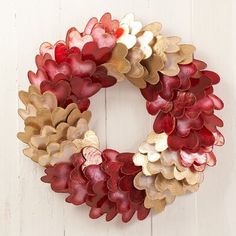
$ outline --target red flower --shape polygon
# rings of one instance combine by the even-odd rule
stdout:
[[[116,83],[116,79],[112,76],[108,76],[106,68],[101,65],[110,59],[113,48],[116,42],[116,38],[115,33],[119,26],[119,22],[116,20],[111,20],[111,14],[107,13],[102,16],[99,22],[96,18],[92,18],[88,23],[83,33],[80,33],[75,27],[68,30],[65,41],[59,41],[54,45],[47,43],[43,43],[40,48],[40,55],[36,55],[36,61],[37,69],[36,73],[30,71],[28,75],[30,83],[40,88],[41,92],[50,91],[54,93],[58,100],[59,106],[64,107],[72,101],[76,103],[81,110],[87,110],[90,103],[88,98],[96,93],[103,87],[108,87],[112,86]]]
[[[168,136],[168,144],[170,149],[176,151],[181,151],[182,164],[189,167],[191,166],[197,170],[203,170],[206,164],[211,165],[215,164],[215,157],[213,157],[212,148],[215,145],[222,145],[224,142],[223,137],[216,127],[223,127],[223,122],[213,114],[215,110],[219,110],[223,108],[223,103],[217,96],[213,94],[213,85],[217,84],[220,80],[219,76],[214,72],[205,70],[206,64],[198,60],[194,60],[193,63],[186,65],[180,65],[180,73],[176,76],[172,77],[163,75],[161,73],[159,84],[155,85],[148,84],[147,88],[140,90],[147,101],[147,111],[152,115],[157,115],[152,129],[157,133],[165,132]]]
[[[71,163],[60,163],[56,165],[52,167],[52,166],[46,168],[44,172],[48,175],[42,177],[41,180],[46,183],[50,183],[53,191],[61,193],[65,193],[68,192],[68,182],[71,171],[75,168],[73,166]]]
[[[60,163],[52,167],[48,167],[45,172],[47,175],[41,178],[43,182],[50,183],[53,190],[59,192],[66,192],[70,195],[66,199],[67,202],[72,203],[76,205],[80,205],[84,203],[91,207],[90,214],[91,219],[97,218],[105,214],[107,222],[111,220],[118,214],[121,214],[123,222],[128,222],[137,211],[137,219],[143,220],[149,213],[149,209],[144,208],[145,191],[136,190],[132,183],[135,176],[141,169],[138,167],[134,166],[132,159],[133,153],[119,153],[113,150],[107,149],[100,154],[103,160],[102,164],[85,166],[84,164],[86,161],[83,155],[83,150],[78,154],[74,154],[71,159],[71,163]]]

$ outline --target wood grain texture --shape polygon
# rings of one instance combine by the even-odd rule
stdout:
[[[236,221],[236,157],[236,150],[234,146],[236,142],[236,112],[235,108],[236,100],[236,70],[234,57],[236,53],[236,2],[232,0],[143,0],[136,1],[128,0],[111,1],[101,0],[30,0],[13,0],[1,2],[0,15],[0,105],[1,109],[0,118],[1,131],[0,168],[0,236],[40,236],[44,235],[67,236],[88,236],[92,235],[101,236],[126,236],[130,235],[161,236],[210,236],[234,236]],[[120,224],[119,218],[108,224],[103,219],[93,220],[88,219],[88,207],[77,207],[63,202],[64,195],[52,192],[46,184],[42,184],[40,180],[43,170],[20,153],[24,145],[16,140],[15,135],[17,131],[23,129],[23,124],[17,117],[18,100],[17,95],[18,90],[27,88],[27,70],[35,69],[34,57],[41,42],[45,41],[54,42],[64,37],[67,29],[72,26],[82,29],[89,17],[102,15],[105,11],[110,11],[117,19],[129,12],[134,12],[139,19],[145,23],[156,20],[162,22],[164,28],[163,32],[170,35],[178,35],[182,37],[183,41],[195,44],[198,48],[196,56],[208,62],[209,68],[217,71],[222,77],[221,85],[216,87],[216,94],[223,98],[226,105],[224,111],[219,114],[226,121],[223,130],[227,142],[221,150],[216,150],[218,158],[218,164],[216,168],[208,169],[205,180],[198,193],[178,198],[162,215],[151,214],[146,220],[141,222],[134,220],[127,224]],[[102,148],[107,147],[130,152],[135,151],[137,147],[151,128],[151,118],[145,113],[145,103],[138,91],[128,81],[109,89],[103,90],[92,98],[91,110],[93,111],[92,126],[98,134],[101,142]]]

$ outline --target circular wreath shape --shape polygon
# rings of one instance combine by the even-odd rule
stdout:
[[[121,215],[123,222],[128,222],[136,212],[139,220],[145,219],[153,207],[159,213],[178,196],[197,191],[203,180],[203,173],[207,166],[215,166],[216,158],[213,152],[214,145],[219,146],[224,145],[224,139],[217,127],[223,127],[223,121],[214,114],[215,110],[223,109],[223,103],[214,93],[213,86],[219,82],[220,78],[215,72],[206,70],[207,64],[194,58],[195,46],[188,44],[181,44],[181,38],[174,36],[165,36],[161,34],[161,23],[154,22],[144,26],[140,22],[135,20],[133,14],[128,14],[119,21],[112,18],[110,13],[105,13],[100,20],[94,17],[89,20],[83,32],[79,32],[75,27],[68,30],[65,41],[60,40],[54,44],[46,42],[40,46],[39,53],[35,59],[37,68],[36,72],[28,71],[28,77],[31,84],[27,91],[20,91],[19,96],[26,108],[19,110],[19,114],[24,121],[25,126],[24,131],[17,134],[18,138],[28,145],[22,152],[27,156],[45,168],[46,175],[40,179],[44,182],[50,184],[52,190],[59,193],[67,193],[66,202],[76,205],[87,204],[90,208],[90,217],[94,219],[104,215],[107,221],[111,220],[117,215]],[[147,113],[155,117],[153,130],[133,153],[123,153],[110,149],[100,150],[98,136],[87,126],[92,114],[88,110],[90,103],[89,98],[103,88],[108,88],[124,80],[128,80],[139,89],[146,102]]]

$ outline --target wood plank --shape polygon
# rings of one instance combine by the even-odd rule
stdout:
[[[197,235],[196,207],[196,198],[197,196],[193,194],[190,194],[185,196],[177,197],[175,202],[166,208],[164,212],[160,214],[156,214],[153,211],[153,218],[152,227],[153,235],[163,236],[170,235],[180,236],[189,235]],[[161,1],[163,2],[152,0],[154,1],[150,1],[150,7],[146,14],[152,14],[155,8],[158,13],[156,17],[163,25],[163,32],[165,35],[174,36],[176,35],[182,38],[182,42],[188,43],[192,43],[191,26],[192,8],[191,1],[187,0],[181,1],[176,0],[172,1]]]
[[[218,164],[214,169],[208,168],[206,172],[205,180],[198,194],[197,212],[198,218],[198,229],[199,235],[214,235],[218,236],[225,235],[235,235],[235,230],[236,216],[235,211],[232,211],[236,192],[235,193],[236,186],[235,182],[236,174],[236,165],[235,158],[236,152],[234,146],[236,142],[235,133],[235,123],[236,117],[235,108],[235,92],[236,84],[233,78],[236,76],[234,62],[234,56],[236,52],[235,43],[235,32],[232,38],[232,32],[236,25],[235,10],[236,10],[234,2],[234,11],[231,4],[235,1],[225,0],[213,1],[195,0],[193,7],[193,22],[192,29],[194,42],[198,48],[197,55],[208,62],[209,68],[218,72],[222,79],[220,85],[216,86],[215,91],[218,96],[225,102],[225,107],[223,111],[216,113],[225,121],[225,125],[222,131],[226,138],[226,145],[222,148],[216,148],[216,155],[218,159]]]
[[[0,49],[1,53],[0,60],[0,79],[1,83],[0,90],[0,105],[1,109],[0,118],[0,138],[1,142],[0,155],[1,164],[0,165],[0,174],[1,178],[0,185],[0,235],[5,235],[10,236],[19,235],[20,229],[19,198],[19,171],[18,144],[15,138],[15,133],[18,127],[16,116],[17,116],[16,112],[18,100],[17,95],[17,58],[15,53],[17,49],[16,32],[16,16],[15,1],[12,1],[0,9],[0,26],[1,30],[0,43]]]
[[[64,235],[64,210],[62,196],[51,191],[49,185],[45,184],[40,181],[40,178],[43,174],[43,169],[39,165],[35,164],[21,153],[21,150],[25,147],[19,140],[19,147],[20,155],[18,156],[20,173],[19,174],[19,191],[18,195],[19,201],[20,220],[21,228],[17,235],[29,236],[33,234],[36,236],[43,235],[47,235],[49,231],[56,235],[60,236]],[[29,85],[27,77],[27,70],[35,70],[34,58],[38,51],[39,46],[42,42],[47,41],[54,43],[59,37],[60,33],[59,10],[59,1],[45,1],[34,0],[30,1],[16,1],[16,16],[17,36],[15,40],[17,43],[16,55],[18,59],[18,69],[17,78],[19,86],[19,89],[26,89]],[[23,122],[20,120],[19,130],[23,130]]]

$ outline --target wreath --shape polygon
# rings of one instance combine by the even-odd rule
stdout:
[[[28,157],[45,168],[46,175],[40,179],[44,182],[49,184],[54,192],[67,194],[66,202],[76,205],[85,204],[90,207],[90,217],[94,219],[104,215],[108,222],[119,214],[124,222],[128,222],[136,212],[139,220],[146,218],[152,208],[159,212],[174,201],[176,197],[191,192],[196,192],[203,180],[203,172],[207,166],[213,166],[217,163],[213,150],[214,146],[220,146],[224,144],[224,139],[217,127],[223,127],[223,121],[214,114],[215,110],[223,109],[223,103],[214,93],[213,86],[219,82],[220,78],[215,72],[206,70],[207,64],[193,57],[195,49],[194,45],[180,43],[181,39],[175,36],[167,37],[161,34],[161,24],[156,22],[143,26],[140,22],[135,20],[133,14],[128,14],[119,21],[112,18],[110,13],[105,13],[100,20],[94,17],[89,20],[83,32],[79,32],[76,28],[70,28],[67,33],[65,41],[60,40],[54,44],[46,42],[40,46],[39,53],[35,59],[37,68],[36,72],[28,71],[28,77],[31,84],[27,91],[20,91],[19,96],[26,109],[19,109],[19,114],[25,123],[24,132],[19,132],[17,137],[28,146],[22,152]],[[89,98],[103,88],[107,88],[127,79],[139,89],[146,102],[147,113],[155,117],[153,130],[133,153],[123,153],[111,149],[99,150],[99,138],[88,126],[92,114],[88,110],[90,103]]]

